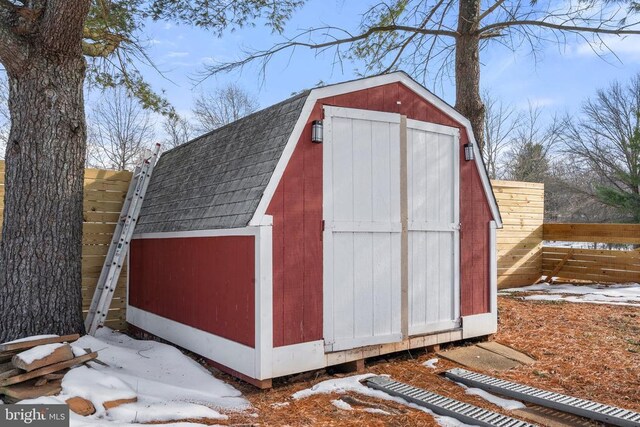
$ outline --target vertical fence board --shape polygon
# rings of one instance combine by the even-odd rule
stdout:
[[[84,191],[82,269],[82,280],[83,314],[87,313],[116,224],[126,195],[131,177],[131,172],[94,169],[85,169]],[[124,329],[126,322],[126,280],[127,270],[126,264],[122,271],[107,320],[106,325],[115,329]],[[4,193],[4,161],[0,160],[0,221],[2,220]]]

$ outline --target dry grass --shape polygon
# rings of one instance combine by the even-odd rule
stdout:
[[[485,372],[504,378],[543,388],[640,411],[640,310],[633,307],[528,301],[507,297],[500,297],[500,325],[496,340],[529,354],[538,359],[535,364],[501,372]],[[391,416],[373,414],[357,410],[351,411],[340,410],[330,403],[339,395],[317,395],[297,401],[289,398],[294,392],[311,387],[318,382],[337,377],[318,370],[305,380],[301,379],[292,382],[280,381],[269,391],[260,391],[218,371],[216,375],[240,389],[255,408],[254,416],[233,413],[225,424],[246,424],[280,426],[340,425],[349,426],[437,426],[435,420],[428,414],[397,404],[360,396],[355,397],[391,407],[401,413]],[[499,412],[509,413],[477,397],[468,395],[458,386],[442,378],[439,373],[456,365],[441,359],[435,371],[420,364],[435,355],[419,350],[380,358],[367,362],[366,372],[391,375],[395,379],[401,381]],[[288,406],[273,405],[288,401]]]

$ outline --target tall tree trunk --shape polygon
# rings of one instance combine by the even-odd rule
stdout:
[[[455,109],[470,120],[475,137],[480,149],[484,147],[484,126],[485,108],[480,95],[480,81],[479,36],[477,32],[479,24],[480,6],[480,0],[460,0],[457,32],[459,33],[456,43],[455,70],[456,94],[456,102]]]
[[[83,189],[86,131],[84,111],[83,86],[86,64],[80,51],[65,54],[42,51],[30,51],[28,62],[20,72],[9,72],[10,95],[9,104],[12,121],[6,155],[4,218],[0,256],[0,341],[32,334],[83,332],[81,282],[81,261]]]

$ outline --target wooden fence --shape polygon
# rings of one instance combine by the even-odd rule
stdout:
[[[571,281],[575,280],[597,282],[640,282],[640,250],[616,250],[576,248],[553,246],[545,246],[542,250],[542,274],[546,276],[558,277],[562,281]],[[640,224],[558,224],[551,223],[543,225],[543,233],[545,241],[576,242],[588,242],[618,244],[629,244],[640,245]]]
[[[84,185],[84,212],[82,262],[82,284],[83,310],[85,314],[88,310],[99,275],[126,195],[131,177],[131,173],[126,171],[113,171],[94,169],[86,169]],[[115,329],[124,329],[126,318],[126,265],[122,271],[107,320],[106,325]],[[0,224],[2,220],[2,202],[4,198],[4,161],[0,161]]]
[[[542,254],[544,203],[544,184],[535,183],[493,180],[492,184],[503,221],[503,228],[497,231],[497,237],[498,287],[502,288],[532,284],[540,278],[542,271]]]

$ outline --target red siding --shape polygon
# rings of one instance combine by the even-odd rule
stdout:
[[[266,213],[273,216],[273,343],[275,347],[322,339],[322,219],[322,144],[298,143]],[[301,141],[311,141],[310,126],[306,126],[302,134]],[[311,117],[319,117],[322,108],[316,107]]]
[[[489,281],[488,224],[492,217],[476,167],[473,163],[464,161],[463,145],[467,143],[467,136],[464,127],[400,83],[386,85],[319,100],[309,119],[267,211],[274,219],[273,233],[274,309],[274,347],[322,339],[322,234],[321,230],[322,212],[322,144],[310,143],[310,122],[322,118],[322,105],[329,105],[401,113],[412,119],[461,128],[460,201],[462,230],[461,235],[461,315],[484,313],[489,311]]]
[[[255,302],[255,263],[254,258],[255,244],[253,236],[231,236],[225,237],[170,238],[164,239],[135,239],[131,244],[129,292],[129,303],[133,306],[158,315],[234,341],[253,347],[255,340],[254,306]]]

